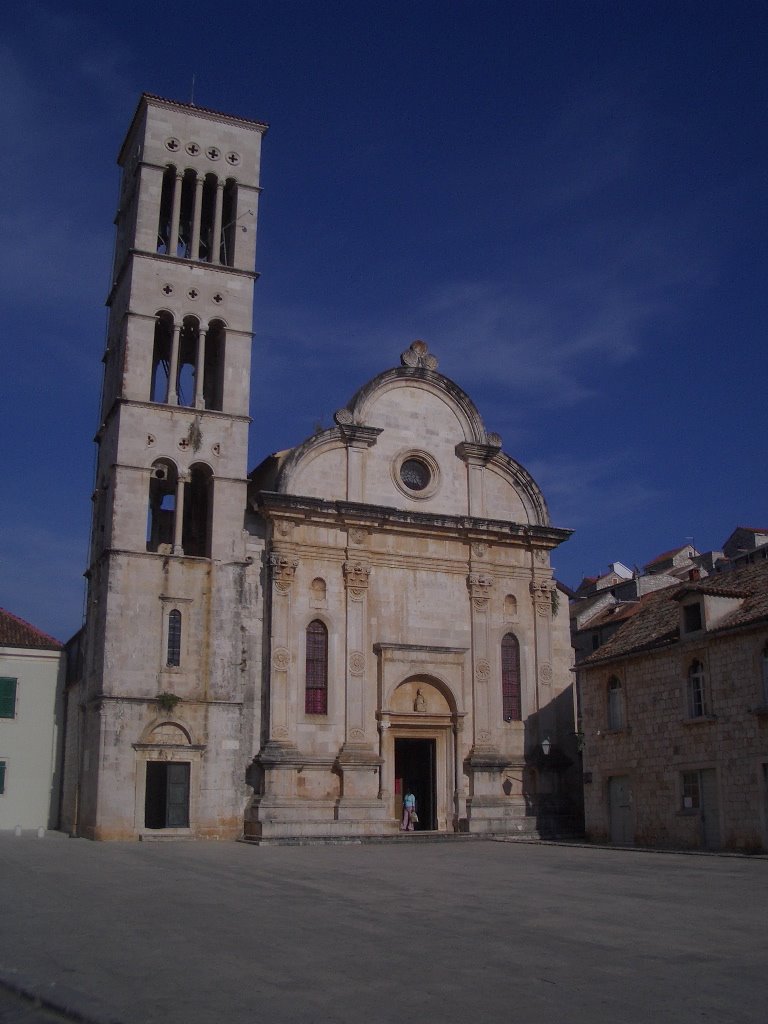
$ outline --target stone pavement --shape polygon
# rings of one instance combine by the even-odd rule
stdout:
[[[657,1024],[764,1024],[768,1017],[768,963],[765,924],[768,905],[768,860],[480,841],[464,843],[273,847],[205,842],[98,844],[52,836],[41,839],[0,834],[0,1021],[40,1024],[56,1019],[9,995],[9,988],[34,993],[75,1020],[129,1024],[255,1024],[331,1024],[498,1021],[531,1024]],[[11,1016],[14,1010],[40,1016]]]

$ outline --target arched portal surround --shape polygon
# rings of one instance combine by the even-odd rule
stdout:
[[[161,714],[146,726],[137,742],[133,744],[136,757],[134,827],[138,836],[155,834],[161,828],[163,836],[195,834],[198,816],[200,777],[200,766],[205,746],[194,742],[193,732],[189,725],[178,718],[171,719]]]
[[[463,782],[461,743],[465,714],[466,649],[414,645],[376,644],[374,650],[378,658],[379,710],[377,715],[380,735],[381,781],[380,799],[391,808],[392,819],[399,820],[402,808],[403,787],[408,780],[402,768],[404,749],[409,746],[413,753],[423,749],[423,755],[419,754],[419,784],[423,790],[421,810],[429,812],[422,819],[422,826],[440,831],[459,831],[466,819],[466,790]]]

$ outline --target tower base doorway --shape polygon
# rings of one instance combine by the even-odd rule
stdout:
[[[437,830],[436,811],[436,739],[401,739],[395,738],[395,775],[394,786],[396,815],[402,817],[404,796],[410,787],[416,799],[416,808],[419,820],[416,830]]]

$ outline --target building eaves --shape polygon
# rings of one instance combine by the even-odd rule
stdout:
[[[582,661],[581,665],[590,666],[670,646],[679,640],[679,596],[682,589],[687,594],[698,592],[704,594],[716,591],[716,596],[743,598],[741,607],[728,614],[713,628],[706,632],[705,637],[738,628],[756,625],[768,621],[768,561],[735,570],[719,580],[715,588],[708,580],[690,584],[683,588],[677,585],[644,595],[638,609],[603,646]]]
[[[0,647],[11,647],[44,650],[61,650],[63,646],[59,641],[45,633],[26,621],[1,608],[0,610]]]

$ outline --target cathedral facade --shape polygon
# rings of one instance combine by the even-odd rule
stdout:
[[[551,527],[544,498],[533,479],[488,430],[469,395],[442,374],[426,343],[417,340],[335,414],[333,427],[265,460],[248,475],[249,379],[260,151],[265,125],[144,94],[119,157],[122,179],[101,416],[82,669],[67,694],[67,743],[63,825],[74,833],[100,839],[187,836],[258,839],[396,834],[406,790],[414,791],[422,831],[510,834],[539,833],[567,814],[575,753],[569,626],[550,567],[550,553],[570,532]]]

